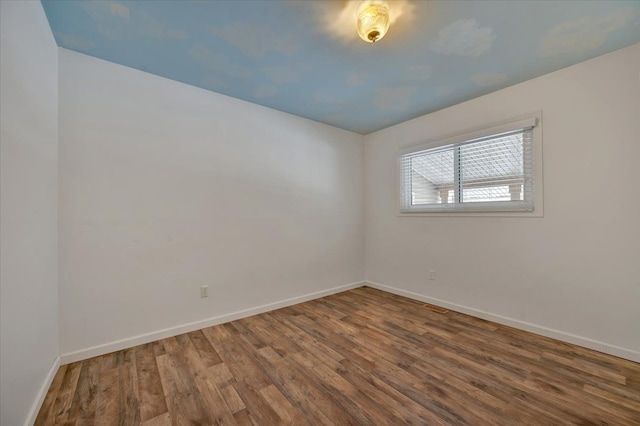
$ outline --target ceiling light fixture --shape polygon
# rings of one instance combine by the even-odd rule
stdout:
[[[360,37],[366,42],[373,43],[383,38],[389,28],[390,23],[389,2],[382,0],[363,0],[359,6],[356,13],[357,23],[357,31]]]

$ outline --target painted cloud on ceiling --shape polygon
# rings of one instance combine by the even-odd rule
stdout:
[[[83,52],[89,51],[97,45],[90,40],[80,36],[73,35],[57,32],[55,35],[56,39],[61,41],[67,48],[78,51]]]
[[[374,105],[381,110],[388,110],[405,111],[409,109],[411,98],[416,92],[417,87],[413,86],[406,86],[408,87],[382,88],[377,89],[377,94],[374,100]]]
[[[288,66],[275,66],[263,68],[263,71],[268,78],[274,83],[278,85],[282,85],[295,83],[300,80],[300,76],[299,72],[292,67]]]
[[[460,19],[441,29],[438,34],[438,38],[431,43],[431,49],[439,53],[450,55],[457,55],[473,57],[477,57],[488,51],[492,46],[496,38],[491,27],[480,27],[475,19]]]
[[[117,3],[113,2],[109,4],[110,9],[113,15],[116,15],[126,19],[130,19],[130,11],[128,7],[124,5]]]
[[[82,1],[79,5],[89,17],[96,23],[98,31],[106,38],[110,40],[120,40],[131,34],[138,34],[144,37],[159,39],[174,39],[183,40],[187,38],[187,34],[184,30],[171,27],[167,24],[158,20],[151,15],[142,11],[130,12],[130,8],[120,3],[108,1]]]
[[[235,62],[222,52],[216,52],[212,51],[202,44],[193,46],[189,51],[189,54],[195,62],[209,69],[226,75],[230,77],[243,79],[249,77],[251,74],[251,70]]]
[[[471,77],[472,81],[477,85],[481,87],[487,87],[499,85],[505,82],[507,78],[506,74],[500,73],[485,73],[481,74],[476,74]]]
[[[603,16],[585,16],[578,19],[562,23],[553,28],[546,36],[542,42],[539,52],[543,57],[586,52],[601,46],[606,40],[610,34],[623,27],[633,17],[633,10],[624,10],[615,11]]]
[[[315,101],[324,104],[339,105],[345,103],[345,99],[326,93],[322,92],[318,92],[313,95],[314,102]]]
[[[435,95],[438,97],[445,97],[450,95],[454,93],[455,91],[455,86],[451,85],[444,85],[442,86],[437,86],[435,89]]]
[[[215,76],[211,75],[207,75],[202,78],[202,83],[207,87],[213,90],[220,90],[220,89],[228,87],[228,85],[221,79]]]
[[[246,22],[236,22],[229,25],[210,27],[210,31],[237,48],[250,58],[258,60],[262,58],[267,54],[272,52],[290,56],[298,52],[299,46],[295,40],[265,25],[256,23]]]
[[[404,77],[408,80],[415,81],[422,81],[427,80],[431,77],[433,70],[433,66],[429,64],[427,65],[416,65],[408,67],[405,71]]]
[[[271,84],[265,84],[267,85],[262,85],[255,89],[253,95],[257,98],[266,98],[274,96],[277,92],[277,88],[275,85]]]
[[[359,73],[352,73],[347,79],[347,84],[353,86],[361,85],[365,84],[367,76],[367,74],[363,72]]]

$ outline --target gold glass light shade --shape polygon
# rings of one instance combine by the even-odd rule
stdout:
[[[367,42],[373,43],[381,39],[385,35],[389,28],[390,21],[389,8],[389,2],[381,0],[364,0],[359,6],[356,13],[357,23],[357,32],[362,39]]]

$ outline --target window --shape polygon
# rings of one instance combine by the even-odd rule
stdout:
[[[534,177],[534,132],[537,122],[537,116],[433,143],[403,150],[399,158],[400,176],[400,213],[429,212],[532,212],[535,206]]]

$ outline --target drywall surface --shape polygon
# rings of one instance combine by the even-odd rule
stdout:
[[[365,138],[366,224],[366,277],[368,281],[513,320],[559,331],[584,343],[589,339],[609,347],[611,352],[640,358],[640,210],[638,161],[640,154],[640,45],[636,45],[369,135]],[[544,194],[544,217],[400,217],[397,210],[396,161],[398,148],[533,112],[542,110]],[[436,271],[436,280],[428,280],[429,269]]]
[[[60,48],[60,303],[61,355],[86,348],[211,318],[359,281],[363,279],[363,137],[359,135]],[[202,285],[208,285],[209,298],[199,298]]]
[[[18,425],[26,422],[58,354],[57,239],[58,63],[58,51],[40,2],[4,2],[0,3],[0,239],[0,368],[1,374],[0,425]]]

